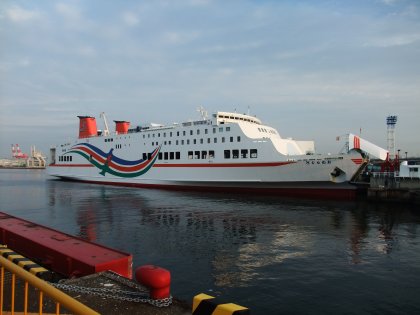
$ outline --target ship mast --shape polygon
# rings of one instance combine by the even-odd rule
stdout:
[[[103,118],[104,123],[105,127],[104,131],[104,135],[107,136],[109,135],[109,130],[107,120],[105,114],[105,112],[101,112],[100,117]]]

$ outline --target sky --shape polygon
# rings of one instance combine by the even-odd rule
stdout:
[[[386,116],[398,115],[395,147],[411,155],[420,156],[420,4],[419,0],[321,0],[317,1],[281,0],[201,0],[109,1],[99,0],[37,1],[1,0],[0,5],[0,157],[11,157],[11,143],[19,144],[23,151],[29,153],[31,144],[47,154],[50,147],[78,136],[78,115],[97,116],[99,128],[103,126],[99,116],[104,111],[111,126],[113,120],[129,120],[133,126],[152,122],[165,124],[199,118],[197,108],[202,105],[210,114],[219,111],[235,111],[255,115],[266,124],[277,129],[281,136],[304,140],[315,140],[317,153],[337,153],[343,144],[336,141],[336,137],[352,132],[386,149],[387,145]]]

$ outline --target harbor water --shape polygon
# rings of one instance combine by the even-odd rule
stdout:
[[[0,211],[45,225],[82,238],[133,254],[134,266],[153,264],[169,269],[172,274],[172,295],[191,303],[193,295],[206,293],[250,308],[253,315],[263,314],[420,314],[420,211],[413,206],[397,204],[371,203],[363,200],[351,201],[296,200],[277,197],[170,191],[106,186],[61,181],[48,177],[43,170],[12,170],[0,169]]]

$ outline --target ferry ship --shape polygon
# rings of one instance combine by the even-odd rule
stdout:
[[[357,191],[352,181],[364,167],[367,162],[367,150],[380,155],[386,154],[382,149],[355,135],[348,133],[348,144],[346,152],[334,155],[316,153],[314,141],[300,141],[289,138],[282,138],[276,129],[264,124],[261,120],[251,115],[231,112],[216,112],[209,117],[203,109],[199,119],[170,125],[152,124],[130,128],[130,121],[115,121],[115,131],[110,132],[104,115],[105,130],[98,130],[95,116],[79,116],[79,136],[73,140],[51,148],[48,174],[59,178],[93,183],[150,188],[176,189],[180,190],[233,191],[254,194],[274,194],[292,196],[306,196],[353,197]]]

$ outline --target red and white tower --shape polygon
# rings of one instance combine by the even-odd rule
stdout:
[[[16,150],[14,144],[10,145],[12,146],[12,157],[15,158],[16,158]]]

